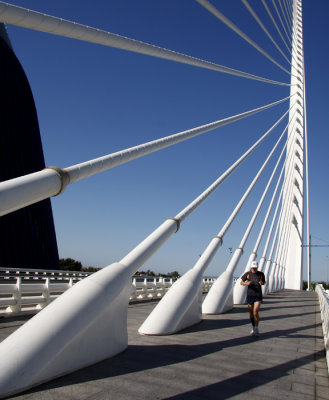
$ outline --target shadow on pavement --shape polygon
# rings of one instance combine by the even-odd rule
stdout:
[[[224,380],[215,384],[209,385],[171,397],[166,397],[165,400],[201,399],[208,399],[206,400],[219,399],[224,400],[248,391],[263,385],[287,375],[289,371],[307,364],[310,362],[310,356],[306,356],[269,368],[252,370],[244,374]],[[323,351],[319,351],[313,354],[314,359],[318,356],[323,356]],[[250,398],[254,398],[254,396],[250,394]],[[265,393],[263,398],[267,397]]]
[[[306,326],[300,326],[292,329],[278,330],[265,333],[258,338],[244,336],[232,339],[194,345],[177,344],[161,345],[129,345],[125,351],[116,356],[31,389],[24,394],[27,395],[74,384],[79,384],[132,373],[185,362],[232,347],[245,345],[257,341],[261,343],[265,340],[272,338],[284,337],[299,338],[310,338],[310,335],[298,334],[299,331],[317,327],[313,324]],[[209,399],[214,398],[218,399],[218,393],[223,391],[226,397],[219,397],[224,399],[234,395],[279,378],[286,375],[289,370],[305,365],[314,361],[315,357],[319,354],[323,355],[323,350],[319,352],[290,361],[271,368],[255,370],[230,379],[170,398],[175,399],[205,398]],[[203,330],[214,329],[214,324],[220,329],[222,321],[204,320],[201,324],[184,331],[184,333],[197,332],[203,325]],[[252,380],[257,373],[260,378]]]

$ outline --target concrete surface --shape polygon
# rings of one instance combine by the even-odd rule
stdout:
[[[138,399],[170,399],[174,400],[193,399],[288,399],[296,400],[329,399],[328,370],[326,363],[317,295],[313,292],[283,290],[265,297],[261,310],[260,338],[249,337],[250,325],[246,306],[238,306],[228,313],[214,316],[205,316],[201,323],[178,334],[167,336],[140,336],[136,331],[154,306],[154,302],[130,305],[128,314],[129,346],[127,350],[113,358],[34,388],[27,392],[11,397],[11,399],[46,400],[97,400],[118,399],[123,400]],[[0,320],[0,341],[24,323],[27,317]]]

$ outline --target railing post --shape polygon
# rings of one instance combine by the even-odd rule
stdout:
[[[22,281],[21,277],[18,277],[16,285],[17,286],[17,290],[14,295],[15,299],[16,297],[17,305],[17,312],[20,312],[22,309]]]
[[[13,294],[13,297],[16,303],[14,304],[16,305],[12,305],[7,308],[7,312],[12,313],[19,313],[21,310],[22,303],[21,300],[22,293],[21,292],[21,277],[17,277],[16,280],[16,286],[15,290]]]
[[[42,295],[45,300],[44,302],[40,303],[37,305],[37,309],[42,309],[46,307],[50,302],[50,279],[51,278],[47,277],[45,282],[43,292],[42,290]]]

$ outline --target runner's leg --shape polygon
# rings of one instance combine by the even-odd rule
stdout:
[[[261,301],[258,301],[254,303],[253,308],[253,314],[256,328],[257,326],[258,328],[259,322],[259,310],[261,305]]]
[[[248,304],[248,307],[250,318],[251,323],[253,327],[255,326],[254,313],[254,304]]]

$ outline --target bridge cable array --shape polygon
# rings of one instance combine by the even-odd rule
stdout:
[[[202,277],[207,267],[222,244],[224,236],[261,175],[278,145],[282,139],[285,132],[285,129],[279,139],[237,205],[222,229],[211,241],[208,246],[192,269],[188,271],[172,286],[166,295],[155,308],[140,328],[139,332],[143,334],[152,334],[156,335],[173,333],[198,322],[202,319],[201,310],[197,311],[197,306],[200,302]],[[221,279],[219,278],[212,287],[203,303],[202,310],[203,313],[208,313],[209,307],[207,305],[210,299],[211,306],[215,302],[226,303],[227,298],[229,293],[227,288],[232,287],[233,279],[233,270],[231,276],[232,281],[230,285],[226,285],[226,275],[224,285],[221,284]],[[252,150],[263,138],[267,137],[289,112],[289,109],[249,150]],[[218,283],[224,286],[223,290],[217,290]],[[214,300],[212,297],[213,287],[215,290]],[[231,258],[237,261],[237,256]],[[176,217],[180,219],[180,213]],[[234,165],[238,163],[239,159]]]
[[[286,29],[286,27],[284,23],[282,18],[275,1],[273,0],[272,1],[272,3],[274,7],[280,22],[284,32],[285,33],[288,40],[290,40],[290,37]]]
[[[256,259],[257,255],[258,248],[260,244],[268,219],[279,184],[284,171],[285,163],[284,162],[273,193],[272,198],[267,211],[261,228],[252,252],[249,257],[244,272],[247,272],[250,268],[251,263]],[[239,247],[243,249],[248,236],[262,205],[267,194],[276,172],[286,149],[288,143],[288,139],[287,139],[267,184],[256,208],[254,215],[251,220],[247,229],[243,240]],[[246,302],[246,287],[239,285],[241,279],[239,279],[234,286],[233,293],[233,304],[242,304]],[[289,122],[283,132],[283,134],[288,130]],[[259,265],[259,270],[262,271],[262,267],[263,266]]]
[[[203,313],[208,314],[214,314],[221,313],[231,308],[232,308],[232,299],[234,302],[233,294],[231,294],[233,283],[233,275],[237,267],[244,250],[245,245],[264,200],[274,175],[272,175],[260,199],[253,215],[240,243],[236,249],[226,269],[213,285],[203,303],[202,308]],[[286,131],[287,127],[283,131],[279,139],[261,168],[256,175],[254,179],[236,207],[237,210],[243,204],[250,193],[271,157]],[[240,304],[240,301],[236,301],[236,304]],[[235,287],[239,291],[237,284]],[[227,306],[227,300],[229,303]]]
[[[44,199],[62,193],[67,185],[101,172],[123,164],[159,150],[163,149],[186,140],[250,116],[286,101],[290,98],[290,96],[273,103],[239,114],[168,136],[91,160],[62,169],[55,167],[49,167],[39,172],[34,173],[21,177],[2,182],[0,182],[0,216],[11,212]]]
[[[290,49],[283,36],[276,22],[274,17],[269,8],[265,0],[262,0],[263,5],[269,16],[272,22],[276,29],[276,30],[285,46],[289,52],[292,57],[293,59],[294,57],[294,56],[291,49]]]
[[[276,61],[256,43],[250,38],[242,31],[231,21],[226,17],[207,0],[195,0],[204,7],[221,21],[246,41],[263,55],[273,63],[285,72],[291,75],[291,72],[289,71]]]
[[[169,218],[141,243],[120,261],[111,265],[79,282],[24,325],[1,344],[3,349],[1,362],[7,363],[7,370],[3,378],[6,386],[11,388],[8,392],[19,385],[23,387],[43,381],[66,371],[70,371],[100,357],[104,358],[104,349],[103,345],[98,349],[90,345],[90,351],[80,355],[79,359],[73,356],[81,342],[80,336],[87,333],[88,342],[93,343],[97,338],[102,344],[104,340],[112,345],[105,352],[116,353],[125,348],[126,343],[118,326],[122,326],[126,317],[127,303],[127,296],[130,292],[130,276],[162,245],[177,231],[177,224],[176,219],[183,220],[203,202],[255,149],[273,130],[284,117],[288,111],[218,179],[193,202],[173,219]],[[113,333],[108,326],[101,333],[95,330],[95,324],[104,318],[104,312],[111,313],[111,323],[117,327]],[[28,353],[21,339],[30,333],[34,331],[34,341],[30,344]],[[17,374],[17,369],[25,370],[29,366],[30,376],[17,383],[17,376],[25,374]],[[48,365],[46,369],[44,357],[35,357],[35,352],[39,353],[47,350]],[[15,370],[15,376],[11,375],[12,370],[10,366],[13,361],[16,365],[18,355],[20,360],[19,365]],[[58,354],[58,348],[65,348],[65,352]],[[58,317],[54,325],[54,312]],[[78,323],[74,315],[80,315]],[[13,355],[13,343],[17,344]],[[41,328],[47,325],[47,331]],[[63,328],[66,334],[61,336]],[[86,306],[90,312],[86,313]],[[39,348],[42,342],[44,347]]]
[[[275,46],[277,49],[289,64],[291,65],[291,62],[277,43],[273,37],[264,25],[251,6],[248,2],[247,0],[242,0],[242,2],[253,17],[261,28],[269,38]]]
[[[28,28],[131,51],[263,82],[290,87],[290,95],[280,100],[252,110],[85,162],[65,168],[51,167],[27,176],[0,183],[1,215],[62,192],[66,185],[191,138],[281,104],[289,99],[290,106],[272,126],[205,190],[176,215],[168,218],[124,257],[76,284],[1,343],[0,371],[4,371],[0,378],[0,392],[2,396],[12,394],[117,354],[127,348],[127,309],[130,293],[131,277],[180,227],[183,222],[260,146],[289,114],[289,120],[264,162],[218,234],[212,239],[196,264],[175,283],[138,330],[143,334],[164,334],[173,333],[198,322],[202,319],[202,313],[219,313],[227,310],[233,306],[233,275],[278,169],[285,152],[286,156],[249,261],[255,259],[280,186],[281,188],[268,232],[260,264],[267,277],[266,293],[283,288],[287,275],[284,268],[294,268],[288,263],[290,238],[292,234],[302,239],[297,222],[303,217],[298,198],[303,199],[300,183],[304,181],[300,169],[303,163],[298,147],[304,150],[299,140],[303,140],[307,149],[307,137],[303,136],[300,130],[306,122],[304,63],[301,44],[302,36],[297,27],[298,23],[300,0],[279,2],[280,11],[274,0],[272,2],[283,31],[293,46],[290,50],[272,13],[264,0],[263,5],[291,56],[291,73],[287,70],[206,0],[196,0],[266,57],[290,75],[291,82],[287,83],[271,80],[132,39],[30,10],[0,2],[0,21]],[[201,307],[201,283],[204,272],[223,243],[223,239],[287,132],[288,136],[241,240],[226,269],[215,282]],[[284,54],[247,1],[241,1],[281,54]],[[244,292],[236,290],[239,304],[244,302]],[[29,348],[24,344],[29,337]],[[267,253],[271,243],[271,247],[268,259]]]
[[[27,28],[76,39],[108,46],[165,59],[229,74],[241,77],[278,85],[289,86],[289,83],[275,81],[248,73],[217,64],[153,45],[87,26],[30,10],[20,7],[11,5],[0,1],[0,20],[1,22]]]

